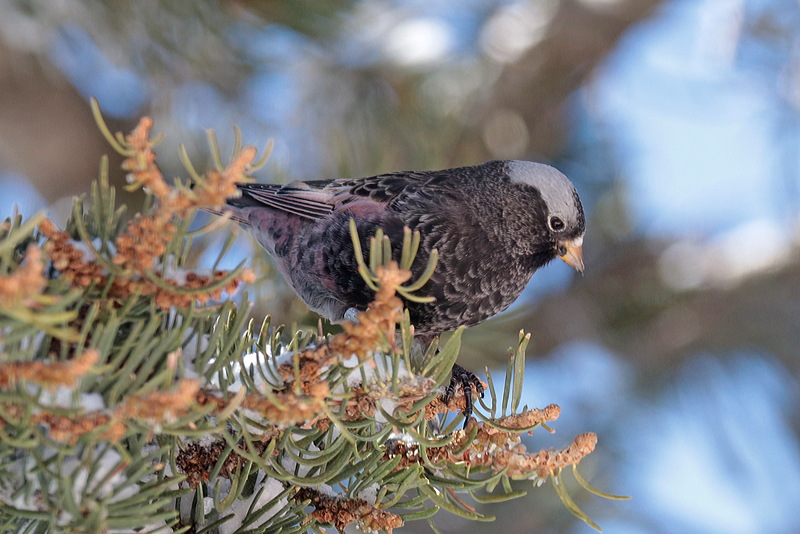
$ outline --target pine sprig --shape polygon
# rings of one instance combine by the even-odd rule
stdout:
[[[78,198],[64,231],[40,216],[24,222],[19,216],[0,224],[0,373],[0,527],[20,532],[52,530],[91,532],[113,529],[171,532],[318,532],[355,523],[363,529],[391,531],[409,520],[431,520],[441,509],[471,520],[491,520],[466,500],[486,504],[521,497],[511,480],[551,481],[567,509],[594,526],[564,490],[561,469],[576,465],[595,448],[595,434],[581,434],[564,450],[525,451],[519,436],[558,419],[560,408],[519,409],[528,336],[521,334],[517,348],[511,351],[501,402],[487,370],[491,405],[462,427],[464,399],[461,389],[446,403],[438,396],[461,349],[461,329],[442,347],[416,347],[410,318],[399,296],[411,301],[435,268],[436,253],[421,278],[412,281],[409,269],[421,239],[407,230],[398,263],[391,260],[391,245],[383,234],[370,238],[370,250],[358,252],[359,271],[376,294],[372,305],[338,335],[322,337],[273,325],[268,317],[258,324],[227,295],[253,277],[243,264],[228,272],[215,270],[233,240],[228,240],[211,271],[188,266],[197,238],[225,227],[225,220],[189,230],[196,209],[218,210],[257,165],[255,149],[243,145],[238,129],[230,162],[224,165],[213,133],[209,137],[214,168],[200,174],[181,151],[191,181],[168,184],[157,167],[147,118],[128,136],[110,133],[93,102],[97,120],[112,147],[125,156],[131,189],[144,189],[147,208],[126,222],[108,180],[105,158],[88,203]],[[613,499],[588,485],[575,470],[576,480],[589,491]]]

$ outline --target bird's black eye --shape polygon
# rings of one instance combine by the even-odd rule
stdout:
[[[556,216],[552,216],[549,220],[549,224],[550,228],[554,231],[559,231],[564,229],[565,225],[562,219]]]

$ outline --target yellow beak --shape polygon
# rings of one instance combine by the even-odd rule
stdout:
[[[566,240],[558,243],[558,249],[560,253],[559,257],[566,263],[580,273],[583,274],[584,270],[584,266],[582,250],[582,245],[583,237],[581,236],[571,240]]]

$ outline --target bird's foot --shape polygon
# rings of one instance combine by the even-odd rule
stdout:
[[[465,418],[464,425],[465,429],[471,417],[473,410],[472,386],[474,385],[478,395],[482,398],[484,394],[484,388],[482,383],[478,376],[457,364],[452,367],[451,376],[451,380],[444,393],[444,400],[447,405],[452,397],[458,385],[462,385],[465,401],[465,406],[463,412]]]
[[[355,323],[359,323],[358,316],[359,312],[356,308],[350,307],[352,308],[348,308],[344,315],[344,320],[350,322]]]

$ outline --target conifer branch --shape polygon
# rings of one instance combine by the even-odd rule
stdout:
[[[563,467],[576,466],[596,447],[596,434],[581,434],[565,449],[527,453],[519,437],[558,419],[560,407],[519,408],[528,337],[522,334],[510,357],[501,403],[487,371],[491,404],[460,428],[465,399],[460,387],[447,403],[438,395],[460,351],[460,330],[442,347],[414,348],[413,327],[401,300],[426,301],[414,294],[434,272],[437,256],[433,253],[422,276],[414,281],[410,270],[420,242],[419,233],[405,232],[398,263],[391,260],[391,243],[383,234],[372,238],[368,264],[352,227],[360,273],[376,292],[372,305],[339,334],[323,337],[253,320],[229,296],[256,277],[244,264],[230,271],[197,269],[187,265],[195,238],[220,230],[225,221],[189,230],[196,209],[219,209],[257,165],[255,148],[244,145],[237,129],[231,158],[225,166],[214,134],[208,135],[215,168],[200,173],[180,150],[191,181],[168,184],[157,166],[151,120],[145,117],[130,135],[111,134],[93,100],[93,110],[104,136],[125,159],[130,189],[145,191],[148,209],[125,222],[103,160],[88,206],[79,198],[64,230],[42,216],[23,222],[19,216],[0,225],[0,524],[30,531],[47,530],[100,531],[109,529],[216,532],[223,522],[247,532],[318,532],[330,526],[340,530],[353,522],[365,530],[390,532],[410,520],[428,520],[442,509],[469,519],[489,520],[467,501],[494,502],[524,496],[511,482],[520,478],[540,484],[549,477],[566,508],[594,526],[567,494],[560,477]],[[614,498],[591,487],[575,470],[577,481],[590,492]],[[427,353],[420,363],[411,354],[416,350]],[[232,241],[213,264],[218,265]]]

